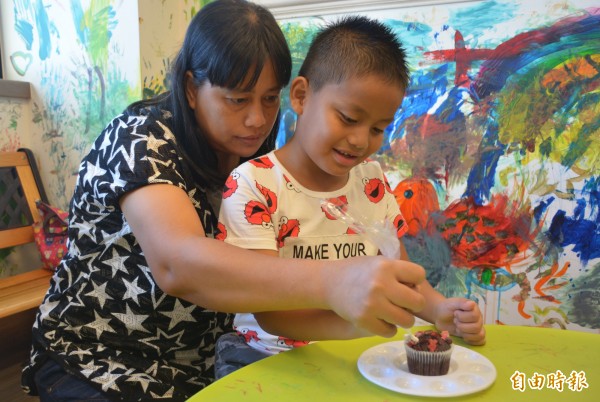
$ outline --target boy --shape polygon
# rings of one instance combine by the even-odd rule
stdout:
[[[332,216],[322,205],[323,200],[333,203],[351,215],[359,215],[371,222],[392,221],[400,238],[407,229],[379,163],[366,159],[380,148],[386,127],[392,122],[405,94],[409,77],[404,49],[390,29],[381,23],[364,17],[351,16],[329,25],[315,37],[297,77],[290,86],[291,105],[298,117],[294,135],[282,148],[241,165],[232,172],[224,190],[220,216],[221,239],[232,244],[285,258],[339,259],[363,255],[377,255],[378,249],[365,238],[348,227],[347,223]],[[239,313],[234,322],[235,328],[252,350],[237,345],[238,338],[226,336],[219,341],[217,348],[217,378],[259,358],[305,344],[312,340],[347,339],[370,335],[365,331],[352,325],[331,311],[317,310]],[[447,299],[426,283],[420,283],[417,290],[426,298],[426,305],[418,315],[454,335],[463,336],[467,343],[482,344],[485,340],[481,313],[473,301],[458,298]]]

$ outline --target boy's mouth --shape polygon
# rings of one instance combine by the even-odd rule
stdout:
[[[334,149],[334,151],[346,158],[354,159],[358,158],[358,155],[357,155],[340,150],[336,149]]]

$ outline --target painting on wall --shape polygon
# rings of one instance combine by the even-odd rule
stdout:
[[[2,11],[2,33],[4,49],[5,78],[30,82],[32,89],[31,101],[22,107],[20,113],[29,119],[23,121],[17,119],[9,131],[23,138],[22,145],[31,148],[40,161],[42,178],[51,201],[63,208],[67,208],[80,160],[98,134],[112,116],[117,114],[140,93],[139,43],[134,39],[137,35],[137,2],[118,2],[107,0],[88,2],[69,2],[9,0],[0,0]]]
[[[410,229],[404,240],[412,260],[428,269],[428,279],[446,296],[465,296],[480,302],[487,323],[545,326],[600,332],[600,8],[585,0],[537,2],[523,1],[480,1],[367,12],[390,26],[404,42],[410,58],[412,77],[404,102],[386,131],[384,145],[376,156],[385,170]],[[341,16],[332,14],[280,21],[291,47],[296,75],[314,33],[324,24]],[[295,119],[284,94],[283,124],[277,141],[281,145],[292,135]]]

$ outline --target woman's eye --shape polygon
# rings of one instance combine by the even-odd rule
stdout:
[[[235,105],[239,105],[243,104],[248,101],[247,100],[246,98],[239,98],[231,97],[226,99],[231,103]]]
[[[264,99],[266,103],[271,104],[278,104],[279,102],[279,95],[274,95],[270,96],[266,96]]]

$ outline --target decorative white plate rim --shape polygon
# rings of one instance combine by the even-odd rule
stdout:
[[[419,396],[450,397],[459,396],[474,393],[487,388],[492,385],[497,376],[496,369],[492,362],[482,355],[472,350],[456,345],[454,347],[448,374],[440,376],[424,376],[412,374],[408,371],[403,341],[393,341],[374,346],[362,353],[357,362],[359,372],[369,381],[384,388],[404,394]]]

